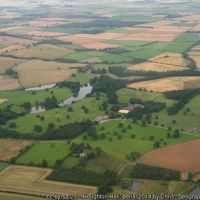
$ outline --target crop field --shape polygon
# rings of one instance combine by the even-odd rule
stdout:
[[[0,91],[3,91],[16,89],[20,86],[19,85],[18,79],[6,78],[5,78],[0,75]]]
[[[24,45],[29,45],[33,43],[34,41],[32,40],[20,38],[13,37],[7,36],[0,36],[0,42],[1,42],[6,45],[17,45],[15,44]]]
[[[13,158],[14,158],[20,154],[21,150],[22,150],[28,146],[32,144],[32,142],[30,141],[17,140],[7,139],[1,139],[0,142],[0,160],[3,161],[9,161]]]
[[[0,198],[4,200],[14,200],[12,199],[19,200],[44,200],[44,198],[34,197],[26,195],[23,195],[13,194],[0,192]]]
[[[200,163],[199,154],[200,140],[196,140],[194,141],[181,144],[175,145],[161,149],[147,153],[141,158],[139,162],[140,162],[147,165],[158,166],[160,167],[172,169],[183,172],[200,172]]]
[[[162,92],[169,91],[186,89],[191,88],[199,88],[200,86],[200,77],[171,77],[167,78],[159,79],[147,81],[136,83],[135,83],[128,85],[128,88],[138,89],[142,88],[143,89],[149,90],[147,91]]]
[[[8,100],[6,99],[0,99],[0,104],[2,104],[6,102]]]
[[[67,64],[55,62],[50,62],[38,60],[31,60],[26,62],[25,62],[16,66],[15,69],[18,72],[19,76],[19,81],[21,85],[27,88],[27,87],[38,86],[38,85],[54,83],[62,81],[70,77],[74,70],[72,70],[79,67],[83,67],[86,65],[77,63],[72,64],[68,63]]]
[[[166,52],[164,53],[159,55],[155,57],[150,59],[150,61],[157,63],[170,65],[175,66],[187,67],[187,63],[185,59],[184,59],[182,54],[174,53],[170,53]]]
[[[42,58],[53,59],[58,58],[63,56],[74,52],[73,50],[48,44],[42,44],[44,45],[40,45],[36,46],[26,49],[15,51],[11,53],[13,55],[18,57],[29,58]]]
[[[93,49],[100,50],[110,48],[116,48],[120,46],[118,45],[116,45],[103,42],[93,42],[95,43],[90,43],[81,45],[81,46],[89,49]]]
[[[151,62],[147,62],[145,63],[133,65],[129,67],[128,68],[128,69],[136,71],[153,71],[160,72],[175,71],[187,69],[187,68],[179,66],[164,64],[157,63]]]
[[[26,35],[28,35],[36,37],[43,37],[41,38],[46,37],[56,37],[66,35],[62,33],[53,32],[49,32],[37,31],[29,31],[31,32],[26,32]]]
[[[23,62],[25,62],[25,60],[23,59],[17,59],[5,57],[0,57],[0,73],[4,73],[6,69],[14,67],[14,66]]]
[[[30,167],[14,166],[10,166],[0,173],[0,187],[2,192],[4,191],[16,193],[35,195],[38,196],[43,195],[43,196],[52,194],[63,195],[74,193],[77,194],[94,194],[96,191],[96,187],[80,185],[71,184],[51,181],[44,180],[50,174],[52,170],[50,169],[36,168]]]
[[[196,66],[199,70],[200,68],[200,55],[198,56],[189,56],[195,61],[196,65]]]
[[[162,141],[161,144],[162,147],[179,143],[186,141],[192,140],[196,138],[195,136],[185,134],[181,134],[181,136],[179,139],[167,138],[167,130],[162,128],[150,126],[145,127],[141,127],[141,126],[133,123],[129,120],[124,121],[122,120],[111,120],[98,126],[97,131],[99,136],[102,132],[106,134],[106,139],[101,139],[95,140],[89,139],[85,141],[93,147],[101,147],[105,153],[109,154],[119,159],[126,161],[126,156],[133,152],[137,152],[141,155],[149,151],[153,150],[153,145],[155,141]],[[74,142],[83,142],[82,138],[77,138]],[[123,123],[123,128],[121,129],[117,127],[119,123]],[[154,142],[148,138],[153,135],[154,137]],[[132,128],[130,129],[126,128],[131,124]],[[121,135],[121,139],[119,139],[119,135]],[[125,132],[122,130],[125,129]],[[166,142],[166,145],[163,144]],[[102,127],[104,127],[103,129],[102,131]]]
[[[85,59],[88,59],[96,57],[98,58],[102,56],[106,55],[106,53],[98,51],[82,51],[80,52],[76,52],[62,57],[63,59],[70,60],[83,61],[83,63]]]
[[[33,146],[31,149],[24,154],[18,158],[16,162],[19,164],[27,164],[32,163],[36,165],[42,165],[43,160],[47,160],[49,166],[54,166],[56,160],[62,159],[66,157],[69,153],[69,150],[70,144],[66,142],[58,141],[42,141]]]

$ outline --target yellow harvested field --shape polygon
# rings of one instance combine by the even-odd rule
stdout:
[[[55,37],[58,39],[65,42],[71,42],[75,44],[78,44],[79,45],[88,43],[95,42],[95,40],[84,38],[79,38],[72,35],[68,35],[70,36],[65,36]]]
[[[26,49],[24,49],[12,52],[12,55],[19,57],[32,58],[30,57],[37,58],[42,58],[53,59],[58,58],[71,53],[76,52],[73,50],[62,47],[59,47],[55,45],[47,44],[43,44],[41,45],[36,46]]]
[[[200,14],[196,14],[194,15],[190,15],[178,18],[174,19],[178,22],[184,22],[182,21],[187,22],[195,22],[199,23],[200,19]]]
[[[161,72],[174,71],[187,69],[187,68],[179,66],[169,65],[170,64],[165,64],[150,62],[146,62],[144,63],[133,65],[129,67],[128,68],[128,69],[138,71],[152,71]]]
[[[8,32],[13,30],[22,28],[24,26],[11,26],[4,28],[0,28],[0,32]]]
[[[9,99],[0,99],[0,104],[1,104],[7,101]]]
[[[125,35],[121,37],[116,38],[115,40],[126,41],[158,41],[169,42],[173,40],[177,37],[182,33],[188,30],[190,28],[186,27],[180,27],[182,28],[171,26],[162,26],[158,27],[153,27],[142,32],[133,34]]]
[[[12,45],[1,49],[0,50],[0,54],[4,55],[9,54],[14,51],[26,48],[22,45]]]
[[[16,59],[9,57],[0,57],[0,73],[4,73],[5,70],[9,68],[13,68],[12,67],[23,62],[25,62],[25,60],[23,59]]]
[[[93,43],[83,44],[80,46],[90,49],[94,49],[99,50],[109,48],[117,48],[121,46],[119,45],[112,44],[101,42],[95,42]]]
[[[187,67],[187,63],[185,59],[184,59],[182,54],[176,53],[171,53],[165,52],[167,53],[163,53],[157,56],[150,59],[150,61],[157,63],[171,65],[178,66]]]
[[[200,54],[199,54],[199,56],[190,56],[190,58],[192,58],[195,62],[196,63],[196,67],[199,69],[200,69]],[[199,52],[200,53],[200,52]]]
[[[26,35],[29,35],[37,37],[51,37],[62,36],[67,35],[65,33],[53,32],[49,32],[35,31],[29,31],[31,32],[27,32]]]
[[[86,64],[72,63],[66,63],[50,62],[39,60],[32,60],[25,62],[18,65],[14,68],[18,73],[19,75],[19,80],[21,85],[27,88],[28,87],[36,86],[46,84],[54,83],[62,81],[68,78],[69,78],[76,68],[84,67],[85,65]]]
[[[41,195],[43,196],[52,194],[57,195],[76,194],[80,195],[87,194],[93,195],[91,194],[96,194],[97,190],[97,188],[92,186],[80,185],[60,182],[50,181],[44,179],[53,171],[50,169],[46,169],[33,167],[17,166],[10,166],[3,170],[0,174],[0,191],[4,192],[5,191],[14,193],[25,194],[40,196]]]
[[[56,20],[48,20],[42,19],[44,20],[38,20],[28,21],[28,24],[34,27],[47,27],[51,26],[64,24],[65,22],[58,20],[54,19]]]
[[[0,160],[3,161],[9,161],[13,158],[14,158],[20,154],[21,150],[22,150],[28,146],[32,144],[32,142],[30,141],[21,140],[5,139],[0,139]]]
[[[154,80],[146,81],[135,83],[128,85],[128,88],[137,89],[145,89],[149,91],[160,92],[164,92],[169,91],[186,89],[193,88],[200,88],[200,77],[170,77],[168,78],[156,79]]]
[[[195,46],[190,50],[193,51],[200,51],[200,45],[197,45]]]
[[[20,45],[18,44],[23,45],[29,45],[33,43],[34,43],[34,41],[29,39],[18,38],[14,37],[6,36],[0,36],[0,42],[1,42],[6,45]]]
[[[1,76],[0,77],[0,91],[13,90],[18,88],[19,87],[19,83],[17,79],[11,79],[5,78]]]

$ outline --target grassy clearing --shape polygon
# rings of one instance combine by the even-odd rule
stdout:
[[[128,155],[132,152],[137,152],[143,154],[153,149],[153,145],[155,141],[160,141],[162,146],[171,145],[191,140],[197,137],[185,134],[181,134],[181,137],[177,139],[171,139],[167,138],[167,130],[160,128],[151,126],[143,127],[139,126],[141,125],[134,124],[129,120],[124,121],[118,120],[112,120],[98,126],[97,131],[99,134],[104,133],[106,134],[107,138],[103,139],[95,140],[96,141],[89,139],[84,141],[81,136],[74,141],[78,142],[84,142],[89,144],[93,147],[101,147],[106,153],[111,155],[117,158],[122,160],[126,160],[126,155]],[[123,128],[120,129],[118,126],[119,123],[123,123]],[[150,136],[154,136],[154,140],[150,140]],[[131,124],[132,128],[130,129],[126,128]],[[121,139],[118,138],[119,135],[121,135]],[[166,145],[163,145],[165,141]],[[125,132],[122,130],[125,129]]]
[[[47,161],[50,167],[54,165],[56,160],[61,159],[62,159],[69,154],[69,150],[70,144],[66,143],[68,142],[56,141],[42,141],[37,144],[33,146],[30,150],[18,158],[16,162],[19,164],[28,164],[32,163],[37,165],[41,165],[43,161],[43,160],[47,160]]]

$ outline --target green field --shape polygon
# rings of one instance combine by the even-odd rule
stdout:
[[[29,150],[21,156],[18,158],[16,162],[19,164],[28,164],[32,163],[36,165],[41,165],[43,161],[43,160],[47,160],[48,164],[52,167],[55,163],[56,160],[65,158],[69,153],[69,150],[70,144],[64,141],[41,141],[35,145]]]
[[[154,101],[163,102],[167,104],[168,106],[173,104],[174,102],[175,101],[165,98],[164,95],[161,93],[157,93],[145,91],[141,91],[125,88],[124,88],[117,91],[117,95],[120,103],[127,104],[131,98],[139,98],[143,100],[144,101]]]
[[[79,61],[84,60],[90,58],[104,56],[105,54],[105,53],[98,51],[82,51],[74,53],[73,53],[65,56],[61,58],[68,60],[74,60]]]
[[[85,73],[78,73],[74,76],[76,77],[72,76],[68,79],[68,81],[77,82],[78,82],[82,85],[86,83],[89,83],[90,81],[94,76],[93,74]]]
[[[93,121],[96,117],[104,115],[104,112],[99,110],[99,107],[106,99],[105,95],[102,95],[100,99],[100,100],[97,101],[94,97],[89,97],[79,102],[75,103],[71,106],[73,108],[73,112],[68,111],[68,107],[58,108],[59,109],[54,109],[40,113],[39,114],[40,116],[44,117],[44,120],[42,121],[38,118],[37,117],[38,114],[30,114],[16,119],[8,122],[6,127],[8,127],[9,123],[11,122],[15,122],[17,126],[16,130],[22,133],[34,133],[34,126],[36,125],[40,125],[43,129],[44,133],[47,129],[49,123],[53,123],[57,126],[70,123],[74,123],[76,121],[80,121],[89,119]],[[85,106],[90,111],[87,113],[85,113],[82,108],[82,106]]]
[[[125,162],[122,161],[110,155],[103,153],[98,157],[88,161],[87,162],[84,167],[85,170],[93,171],[101,173],[105,171],[106,170],[110,170],[114,171],[119,172],[120,168],[125,165]]]
[[[74,141],[78,142],[84,142],[89,144],[93,147],[101,147],[106,153],[111,155],[119,159],[126,160],[126,156],[132,152],[137,152],[143,154],[153,149],[153,145],[155,141],[160,141],[161,146],[171,145],[191,140],[198,138],[191,135],[185,134],[181,134],[180,138],[176,139],[170,138],[167,137],[167,130],[162,128],[151,126],[142,127],[141,125],[135,124],[129,120],[123,121],[125,120],[111,120],[97,127],[97,131],[99,135],[105,132],[106,138],[104,139],[100,139],[96,140],[88,139],[84,141],[81,136]],[[119,123],[123,123],[123,128],[119,128],[118,125]],[[154,140],[150,140],[150,136],[154,136]],[[131,129],[128,128],[128,125],[131,125]],[[121,135],[121,139],[118,138],[119,135]],[[112,138],[112,141],[109,139]]]
[[[183,34],[177,38],[168,45],[165,48],[166,51],[171,52],[183,53],[187,51],[191,48],[198,42],[200,41],[200,38],[198,34],[194,33],[186,33],[184,34]]]
[[[160,124],[164,124],[166,126],[170,126],[174,128],[183,129],[186,131],[191,132],[189,131],[195,128],[199,129],[198,130],[198,133],[200,133],[199,128],[200,130],[200,113],[199,115],[200,106],[199,101],[200,103],[200,95],[194,98],[186,105],[184,107],[179,113],[175,115],[169,116],[166,111],[164,111],[154,114],[158,116],[158,121]],[[191,110],[186,114],[184,114],[184,111],[188,108]],[[175,124],[171,122],[174,120],[177,122]]]
[[[43,90],[34,92],[22,90],[10,91],[0,92],[0,99],[8,99],[8,101],[0,106],[0,108],[3,107],[5,107],[7,105],[15,105],[19,106],[25,102],[29,102],[33,105],[31,106],[35,106],[36,101],[41,102],[42,102],[46,99],[45,98],[53,96],[51,95],[55,95],[55,96],[59,102],[69,97],[74,96],[69,88],[62,88],[54,87],[54,88],[47,90]]]

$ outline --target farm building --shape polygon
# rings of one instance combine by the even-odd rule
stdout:
[[[128,104],[128,106],[126,106],[120,109],[119,112],[119,113],[123,114],[127,114],[131,111],[138,108],[143,108],[145,107],[141,104]]]
[[[108,115],[103,115],[105,116],[97,117],[95,120],[95,122],[100,123],[103,121],[110,119],[110,116]]]

